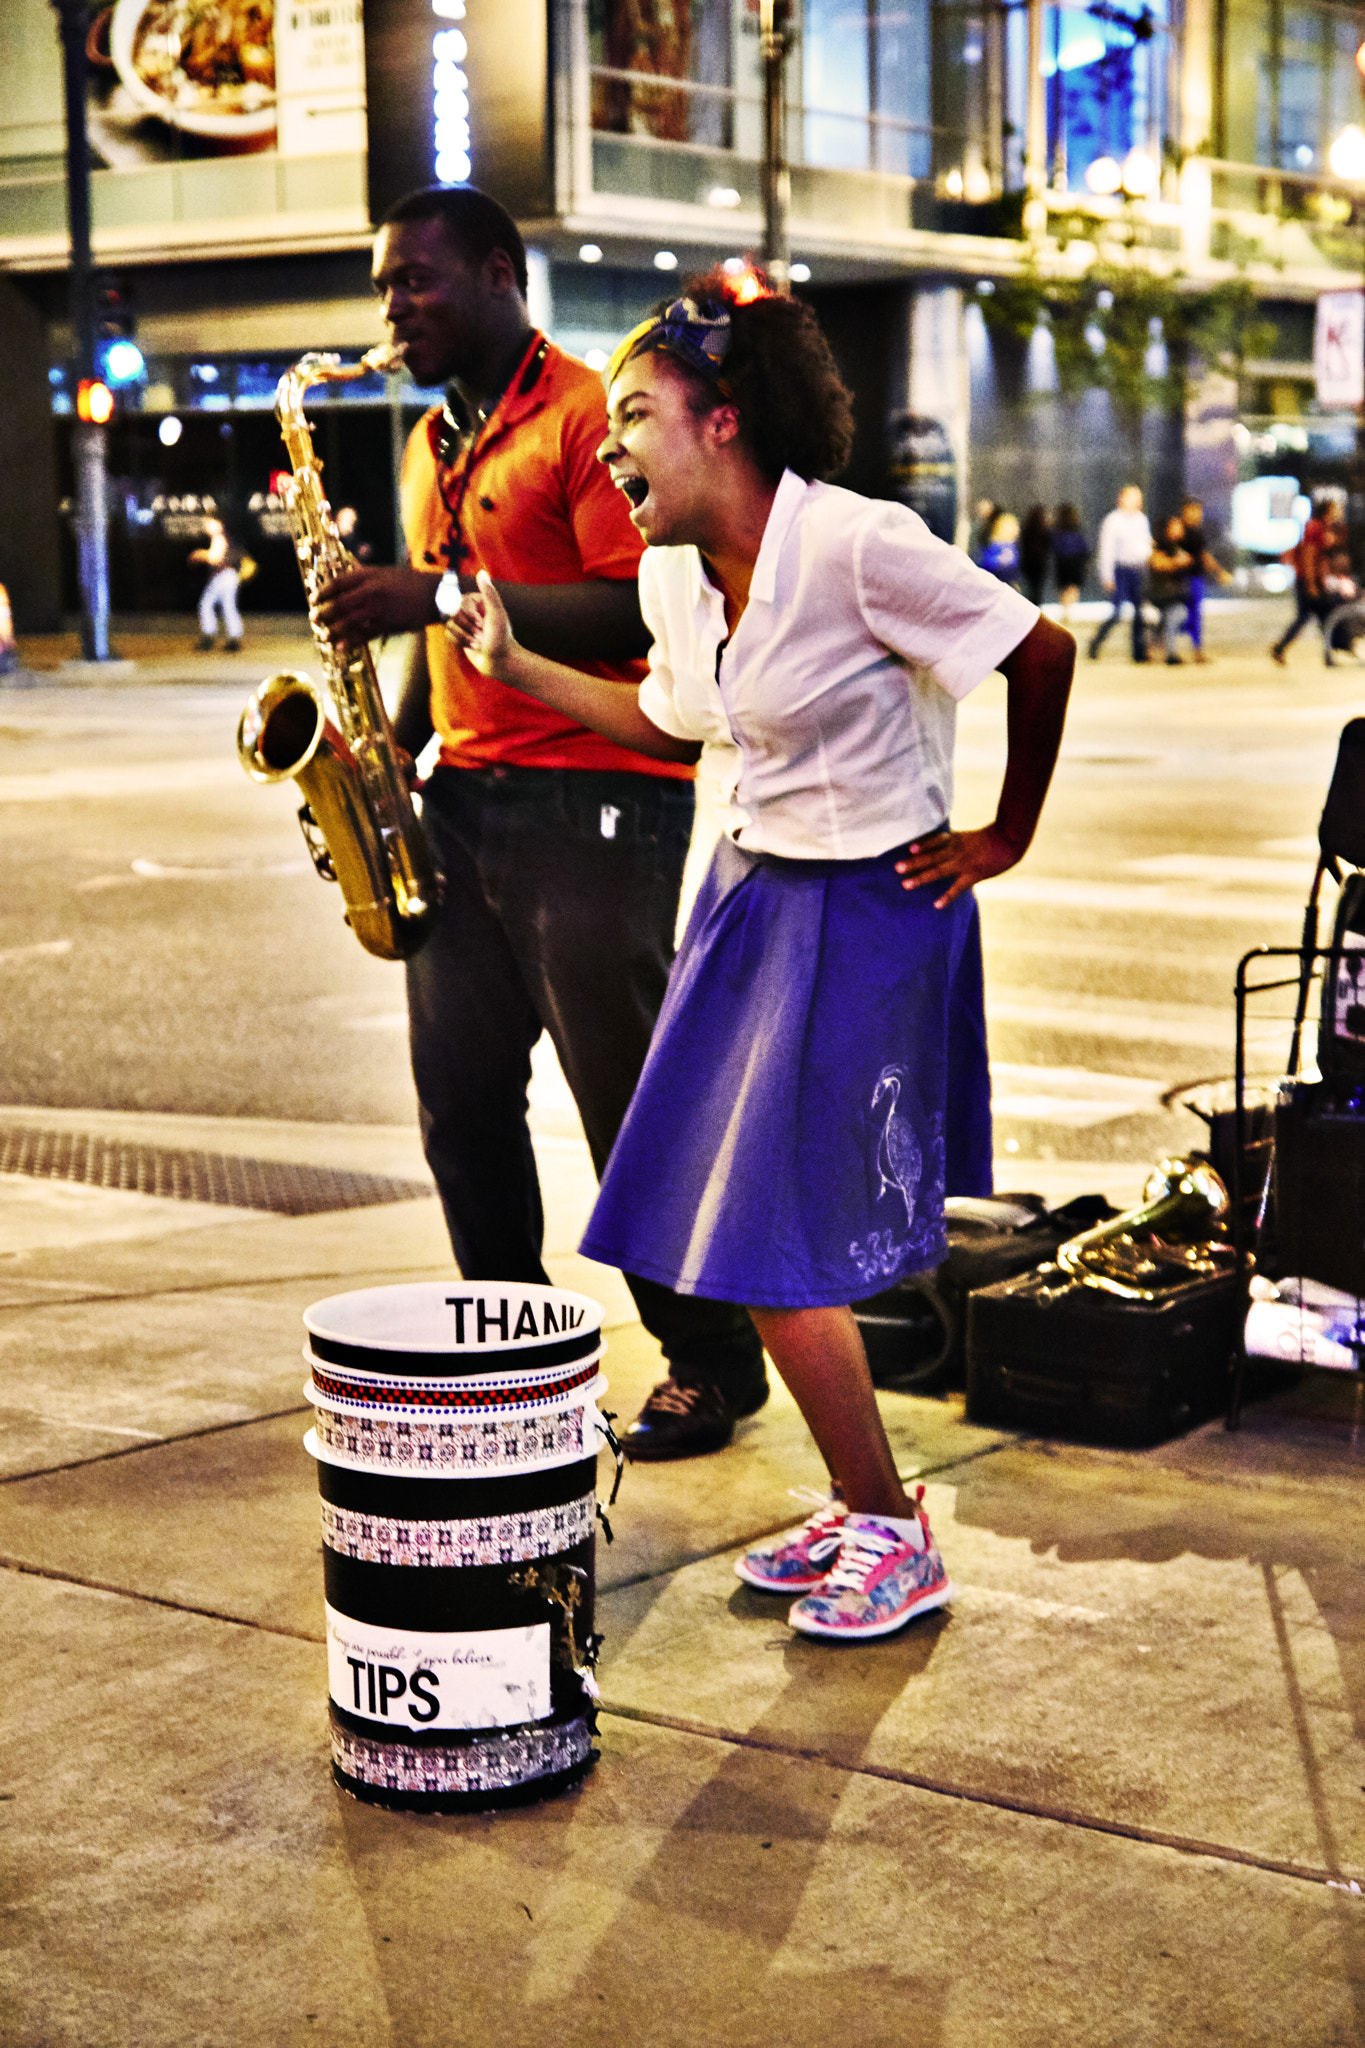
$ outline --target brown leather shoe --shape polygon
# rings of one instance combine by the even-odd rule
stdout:
[[[758,1381],[751,1387],[728,1398],[719,1385],[712,1382],[680,1383],[670,1376],[657,1385],[622,1438],[623,1449],[632,1460],[661,1462],[714,1452],[730,1442],[736,1420],[757,1412],[768,1401],[767,1381]]]

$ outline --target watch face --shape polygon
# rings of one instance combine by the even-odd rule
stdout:
[[[453,571],[447,571],[438,583],[435,596],[436,609],[442,618],[449,619],[459,610],[462,598],[458,574]]]

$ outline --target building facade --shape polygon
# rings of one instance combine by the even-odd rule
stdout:
[[[1189,481],[1208,498],[1249,576],[1275,580],[1275,541],[1297,493],[1316,480],[1354,481],[1355,415],[1320,412],[1312,395],[1312,318],[1319,293],[1358,284],[1365,255],[1365,199],[1330,170],[1332,140],[1360,115],[1364,12],[1321,0],[1068,0],[798,0],[787,76],[793,277],[817,303],[860,402],[852,482],[869,491],[903,491],[962,532],[971,500],[1078,502],[1090,525],[1133,474],[1164,501]],[[91,14],[89,104],[96,255],[146,366],[121,392],[109,446],[115,609],[185,610],[195,585],[185,560],[208,501],[238,522],[261,565],[256,602],[273,610],[301,602],[272,477],[282,460],[269,407],[278,373],[307,348],[364,349],[380,336],[367,270],[372,211],[406,183],[473,177],[512,206],[532,247],[534,315],[564,345],[594,360],[682,273],[753,252],[762,241],[759,0],[368,0],[233,0],[221,0],[230,75],[196,79],[186,53],[165,55],[171,0],[120,0]],[[0,417],[0,573],[30,625],[72,604],[69,538],[59,508],[69,494],[64,125],[59,41],[49,0],[9,0],[0,25]],[[1194,364],[1176,418],[1125,426],[1099,373],[1088,390],[1059,377],[1046,291],[1100,272],[1122,293],[1135,276],[1182,295],[1239,283],[1255,316],[1256,347]],[[379,377],[318,402],[319,437],[333,503],[352,502],[378,559],[393,549],[395,452],[428,395]],[[996,317],[1005,301],[1041,309],[1033,328]],[[1166,341],[1155,314],[1150,339],[1155,390]]]

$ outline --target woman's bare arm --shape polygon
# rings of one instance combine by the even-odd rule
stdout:
[[[947,880],[951,884],[934,907],[945,907],[977,882],[999,874],[1016,865],[1031,844],[1059,751],[1076,656],[1076,644],[1070,635],[1041,617],[1024,639],[999,666],[1007,681],[1007,764],[994,823],[976,831],[948,832],[909,847],[906,858],[895,865],[907,889]]]
[[[591,676],[525,650],[512,635],[507,614],[491,578],[480,571],[478,593],[467,597],[448,628],[478,670],[522,691],[630,750],[663,760],[694,763],[702,750],[697,742],[681,740],[660,730],[640,709],[636,684]]]

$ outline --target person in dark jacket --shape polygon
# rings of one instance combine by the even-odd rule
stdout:
[[[1176,616],[1188,606],[1191,574],[1195,565],[1186,543],[1183,522],[1178,516],[1171,516],[1161,528],[1150,558],[1148,572],[1148,599],[1160,612],[1160,638],[1167,665],[1181,665],[1181,657],[1175,648]]]
[[[1092,551],[1091,545],[1083,530],[1079,513],[1074,504],[1067,502],[1057,505],[1051,524],[1050,543],[1063,624],[1068,626],[1084,580]]]
[[[1023,593],[1030,602],[1041,607],[1051,554],[1051,519],[1046,507],[1035,502],[1027,511],[1020,531],[1019,546],[1020,585]]]

